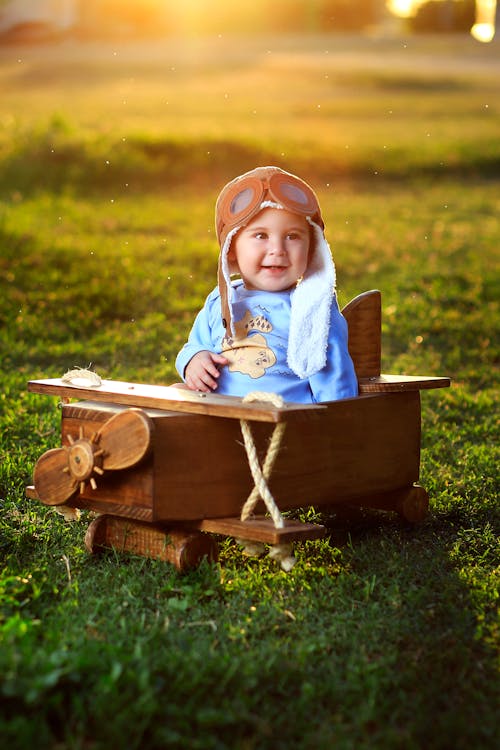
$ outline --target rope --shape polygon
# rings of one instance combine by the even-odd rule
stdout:
[[[263,500],[276,528],[284,528],[285,522],[269,489],[267,482],[272,472],[279,451],[286,426],[285,422],[280,422],[275,426],[262,468],[260,465],[252,433],[247,420],[241,420],[240,424],[250,468],[255,485],[244,505],[241,514],[241,520],[245,521],[250,517],[259,499]],[[292,546],[288,544],[277,544],[270,547],[269,557],[279,562],[284,572],[290,572],[296,561],[292,554]],[[253,392],[248,394],[243,398],[243,402],[262,401],[267,401],[278,407],[282,407],[284,403],[283,398],[276,394],[264,392]],[[243,554],[250,556],[263,554],[264,548],[262,544],[243,539],[237,539],[243,548]]]
[[[278,561],[285,572],[289,572],[294,566],[296,562],[296,558],[292,554],[292,544],[277,544],[272,546],[268,554],[271,559]]]
[[[246,420],[241,420],[240,424],[250,468],[255,485],[244,505],[241,514],[241,520],[245,521],[250,517],[259,499],[263,500],[276,528],[284,528],[284,520],[274,499],[269,489],[267,482],[272,472],[280,447],[283,435],[287,424],[282,421],[275,426],[266,455],[263,466],[260,465],[251,429]],[[285,404],[282,397],[276,394],[263,392],[253,392],[248,394],[243,398],[243,402],[262,401],[270,401],[274,406],[281,407]]]

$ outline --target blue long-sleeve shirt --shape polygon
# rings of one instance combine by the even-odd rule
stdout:
[[[187,342],[177,356],[176,367],[183,380],[186,366],[194,355],[200,351],[205,350],[221,354],[230,360],[230,364],[221,368],[216,393],[242,397],[253,391],[262,391],[280,394],[285,401],[301,403],[323,402],[356,396],[358,392],[357,380],[347,343],[347,324],[340,311],[335,296],[332,305],[326,364],[324,368],[307,379],[301,379],[291,370],[287,363],[288,334],[290,321],[291,295],[290,291],[270,292],[246,289],[242,281],[233,282],[233,298],[232,307],[237,337],[233,339],[228,336],[222,324],[219,289],[215,288],[208,296],[204,306],[197,316]]]

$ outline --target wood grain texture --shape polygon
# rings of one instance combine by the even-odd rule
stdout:
[[[428,376],[408,376],[383,374],[378,376],[374,376],[367,378],[362,378],[358,381],[359,391],[360,394],[368,394],[397,392],[415,390],[437,389],[450,386],[450,380],[448,377]]]
[[[59,396],[61,399],[74,398],[108,402],[130,406],[168,410],[178,412],[275,423],[287,419],[300,418],[303,412],[315,411],[323,409],[323,405],[287,403],[282,407],[276,407],[266,402],[258,402],[244,403],[241,398],[196,392],[174,386],[165,386],[102,380],[101,386],[89,387],[74,386],[62,383],[61,379],[32,380],[27,385],[30,392]]]
[[[46,505],[55,506],[64,504],[78,488],[78,482],[68,473],[64,471],[67,467],[68,459],[68,455],[66,450],[62,448],[55,448],[44,453],[37,462],[34,468],[33,477],[36,494]]]
[[[102,469],[115,471],[130,467],[142,460],[150,448],[153,423],[144,411],[136,408],[131,408],[117,413],[104,422],[93,438],[96,442],[99,448],[103,450]]]
[[[285,519],[284,528],[275,528],[272,519],[262,516],[243,521],[233,517],[229,518],[207,519],[201,521],[196,524],[196,528],[204,531],[232,537],[272,544],[283,544],[301,540],[321,538],[325,533],[325,527],[319,524],[304,523],[299,521]]]
[[[218,558],[218,547],[214,538],[197,530],[181,528],[171,528],[117,518],[109,515],[101,515],[88,526],[85,538],[86,549],[92,554],[111,547],[121,553],[127,552],[172,563],[179,571],[198,566],[204,557],[212,561]]]
[[[380,375],[381,369],[381,293],[377,290],[371,290],[358,295],[341,310],[348,324],[348,342],[349,352],[353,361],[358,379]]]

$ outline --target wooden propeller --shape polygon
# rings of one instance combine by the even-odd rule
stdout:
[[[103,426],[89,438],[85,437],[81,427],[78,440],[68,436],[69,445],[50,450],[43,454],[35,465],[34,474],[35,489],[40,500],[47,505],[62,505],[77,491],[83,494],[87,481],[94,490],[97,486],[96,477],[109,470],[114,471],[132,467],[146,455],[151,442],[152,422],[144,411],[137,409],[128,409],[115,415],[105,422]]]

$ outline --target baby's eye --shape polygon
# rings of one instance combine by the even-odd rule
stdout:
[[[253,236],[257,239],[261,239],[263,240],[268,238],[268,236],[266,232],[258,232]]]

